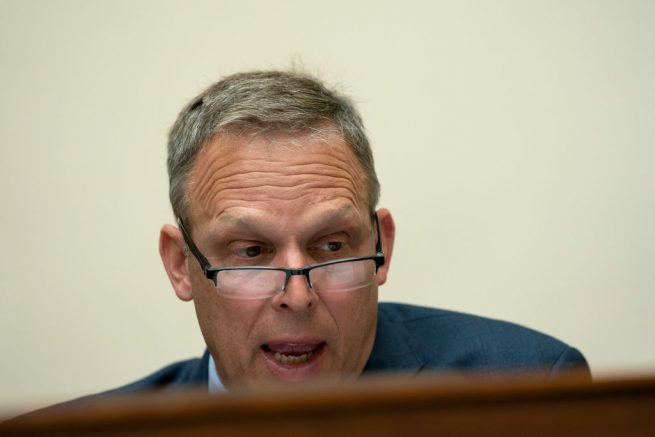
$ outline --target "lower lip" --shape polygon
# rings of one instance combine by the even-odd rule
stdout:
[[[315,376],[319,373],[326,344],[322,342],[313,353],[311,357],[305,362],[297,364],[284,364],[276,360],[274,356],[274,352],[269,351],[262,348],[261,351],[268,369],[277,379],[290,382],[306,380]]]

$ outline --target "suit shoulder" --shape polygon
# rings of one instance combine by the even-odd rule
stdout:
[[[28,413],[20,417],[28,416],[57,414],[63,411],[72,411],[86,407],[90,403],[115,396],[161,390],[179,390],[196,386],[207,383],[208,352],[201,358],[195,358],[176,362],[168,365],[134,382],[109,390],[73,399]]]
[[[555,338],[537,331],[514,323],[452,311],[402,304],[384,303],[379,305],[379,324],[390,325],[403,332],[411,348],[427,368],[447,368],[473,370],[532,368],[547,368],[554,372],[573,367],[587,368],[587,363],[580,352]]]
[[[168,365],[138,380],[120,387],[101,393],[101,395],[110,394],[123,394],[161,389],[166,389],[189,386],[201,383],[203,378],[197,378],[198,375],[203,373],[202,364],[204,358],[195,358],[176,362]],[[204,374],[208,373],[205,369]]]

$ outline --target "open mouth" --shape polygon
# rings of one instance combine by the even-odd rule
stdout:
[[[325,346],[325,342],[319,342],[321,343],[307,344],[284,343],[276,344],[265,344],[261,346],[262,350],[270,357],[271,357],[278,363],[287,366],[298,366],[309,362],[321,352]]]

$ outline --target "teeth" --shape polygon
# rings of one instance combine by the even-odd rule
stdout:
[[[277,361],[283,364],[290,364],[294,365],[303,363],[309,360],[313,354],[313,352],[309,352],[301,355],[288,355],[282,354],[278,352],[274,352],[274,356]]]

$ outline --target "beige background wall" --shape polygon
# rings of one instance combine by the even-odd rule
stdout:
[[[164,141],[170,124],[185,101],[222,75],[245,69],[286,67],[297,61],[356,98],[371,134],[383,188],[382,203],[396,214],[398,241],[390,282],[381,291],[382,299],[424,304],[512,320],[555,335],[584,350],[595,374],[654,370],[655,262],[655,3],[651,1],[329,1],[0,1],[0,131],[2,136],[0,172],[0,411],[15,411],[113,387],[140,377],[176,359],[200,355],[204,348],[191,305],[176,301],[156,253],[159,226],[172,220],[167,198]]]

